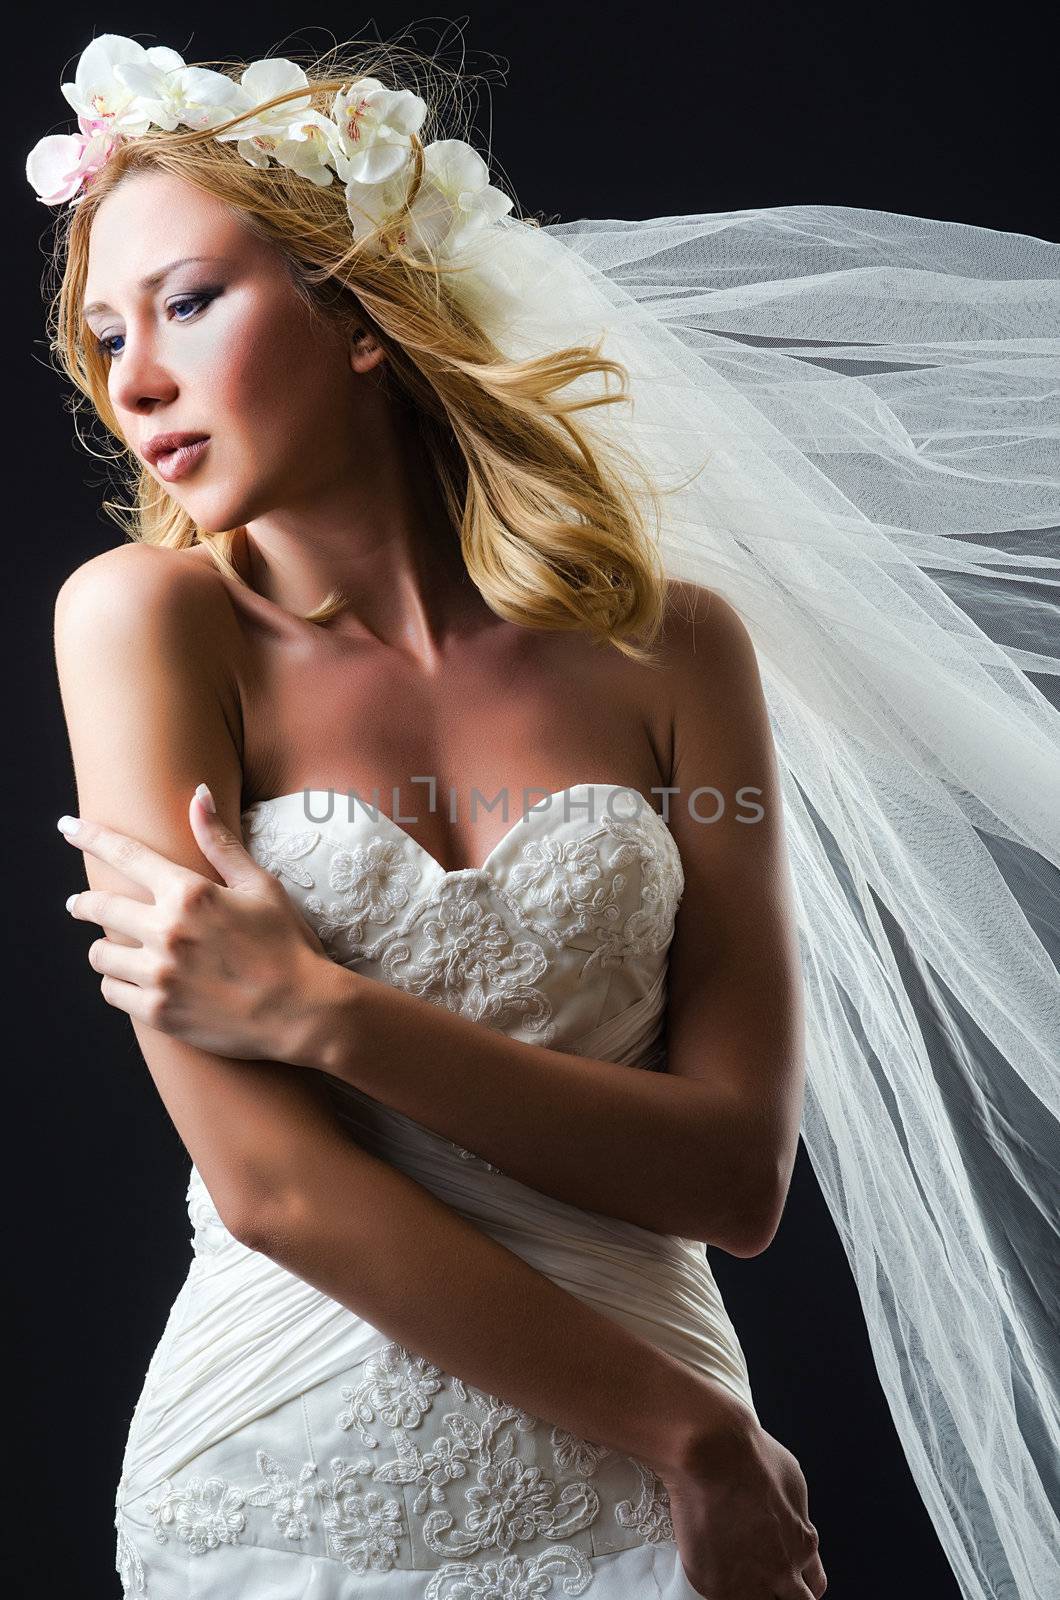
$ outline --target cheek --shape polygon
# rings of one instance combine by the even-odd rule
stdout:
[[[322,428],[335,410],[336,352],[314,339],[313,334],[287,318],[271,318],[259,327],[243,324],[224,331],[209,356],[203,355],[202,377],[218,410],[228,417],[235,432],[244,432],[256,448],[266,442],[279,454],[287,453],[291,444]]]

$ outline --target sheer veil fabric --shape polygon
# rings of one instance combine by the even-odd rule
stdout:
[[[599,438],[633,450],[667,488],[660,544],[668,573],[714,589],[739,609],[756,645],[780,765],[807,1001],[806,1146],[856,1279],[876,1364],[912,1472],[964,1594],[971,1598],[1060,1595],[1058,1356],[1058,1061],[1060,1057],[1060,712],[1057,700],[1060,567],[1060,245],[988,228],[835,205],[795,205],[635,221],[585,220],[538,227],[509,216],[479,237],[476,268],[458,287],[504,351],[521,356],[594,340],[629,369],[632,403],[582,413]]]

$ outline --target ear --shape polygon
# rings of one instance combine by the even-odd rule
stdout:
[[[353,370],[359,373],[367,372],[377,367],[385,358],[385,350],[373,333],[366,328],[356,329],[350,339],[350,363]]]

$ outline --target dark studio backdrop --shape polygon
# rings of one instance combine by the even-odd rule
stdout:
[[[526,211],[553,218],[655,216],[787,203],[840,202],[1058,238],[1045,124],[1057,54],[1024,7],[1007,6],[976,33],[965,9],[746,4],[733,7],[588,3],[484,4],[446,18],[387,3],[365,12],[330,3],[163,7],[115,3],[104,9],[47,8],[47,27],[28,10],[7,31],[7,159],[9,219],[6,370],[15,410],[7,436],[13,498],[7,517],[7,820],[10,954],[7,961],[9,1330],[17,1431],[7,1450],[18,1535],[4,1540],[11,1596],[63,1592],[75,1572],[78,1598],[115,1597],[113,1503],[126,1431],[146,1368],[191,1255],[184,1198],[189,1162],[137,1048],[127,1016],[105,1004],[84,953],[100,929],[67,919],[64,898],[85,885],[82,858],[55,831],[55,818],[77,805],[51,650],[53,597],[71,569],[124,537],[101,511],[103,467],[77,446],[60,381],[49,369],[39,292],[50,216],[23,178],[24,157],[40,134],[74,127],[58,86],[94,33],[117,32],[178,49],[190,62],[325,50],[337,38],[407,35],[407,42],[457,64],[463,42],[468,69],[506,74],[481,96],[476,143],[495,154]],[[785,1215],[773,1247],[749,1262],[712,1251],[713,1269],[745,1349],[761,1421],[800,1459],[835,1600],[894,1600],[896,1593],[945,1600],[959,1592],[911,1477],[881,1390],[849,1268],[802,1146]]]

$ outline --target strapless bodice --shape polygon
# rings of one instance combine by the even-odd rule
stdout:
[[[242,815],[247,851],[281,881],[333,959],[355,970],[525,1040],[582,1053],[587,1039],[619,1038],[627,1057],[631,1045],[621,1027],[603,1032],[631,1006],[639,1006],[636,1050],[653,1041],[665,1003],[662,980],[684,881],[679,852],[666,823],[639,792],[615,783],[583,783],[558,792],[522,813],[479,866],[447,871],[385,811],[332,790],[305,790],[253,804]]]

